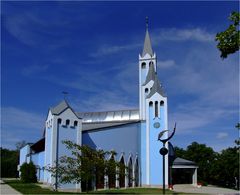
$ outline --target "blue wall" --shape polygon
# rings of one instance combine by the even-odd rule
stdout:
[[[19,163],[20,167],[23,163],[27,162],[27,154],[31,153],[30,152],[30,147],[28,144],[26,145],[22,148],[21,147],[20,154],[20,161]]]
[[[135,157],[135,155],[140,152],[138,149],[139,141],[140,135],[139,137],[140,129],[140,123],[133,123],[131,124],[130,124],[101,129],[94,131],[95,130],[89,131],[87,131],[83,132],[82,136],[82,144],[84,144],[96,149],[102,149],[106,151],[110,151],[113,150],[117,151],[116,160],[120,160],[121,155],[123,152],[125,162],[126,164],[130,154],[134,155],[132,159],[134,163]]]
[[[162,157],[159,152],[159,151],[162,146],[162,142],[158,141],[158,134],[163,130],[165,130],[164,111],[164,107],[162,106],[160,106],[160,115],[159,119],[157,116],[155,119],[155,113],[153,108],[151,105],[149,114],[150,124],[150,149],[149,147],[150,153],[150,184],[153,185],[159,185],[163,183],[162,178],[162,171],[163,161]],[[160,128],[157,129],[153,127],[155,122],[159,122],[160,124]]]
[[[69,140],[75,143],[77,142],[77,132],[76,127],[70,127],[70,125],[66,126],[59,125],[58,128],[58,158],[62,157],[60,156],[65,156],[65,155],[70,157],[72,156],[71,151],[72,150],[67,149],[65,144],[62,143],[62,141],[67,140]],[[75,189],[75,184],[71,183],[69,184],[60,184],[60,188],[64,189],[69,188]]]
[[[141,158],[140,159],[141,175],[141,182],[142,184],[146,184],[146,122],[141,122],[141,133],[140,137],[141,141],[139,149],[140,149],[140,154]]]
[[[51,155],[52,155],[51,150],[51,146],[52,132],[52,128],[46,128],[46,132],[47,136],[45,136],[45,151],[47,155],[46,156],[46,165],[44,166],[48,166],[50,165]],[[48,183],[50,182],[50,178],[51,174],[47,171],[44,171],[44,182],[48,182]]]
[[[44,171],[43,172],[44,162],[45,152],[43,151],[44,152],[37,153],[32,155],[31,158],[32,162],[38,167],[37,172],[37,176],[38,180],[43,181],[44,175],[43,177]]]

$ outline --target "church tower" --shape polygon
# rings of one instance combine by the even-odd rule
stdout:
[[[147,94],[149,93],[150,89],[153,85],[153,77],[157,70],[156,63],[156,55],[152,48],[150,37],[148,30],[148,19],[146,22],[146,32],[145,36],[144,45],[143,49],[142,54],[139,54],[139,101],[140,115],[140,119],[142,120],[146,120],[145,111],[146,113],[145,106],[145,99]]]
[[[162,131],[168,129],[167,98],[165,94],[161,84],[158,78],[157,71],[157,64],[156,55],[152,48],[150,37],[148,30],[148,20],[146,26],[146,31],[143,49],[142,54],[139,55],[139,105],[141,124],[141,160],[142,184],[149,186],[162,186],[162,171],[163,161],[162,157],[159,153],[160,148],[162,147],[162,143],[158,139],[158,134]],[[165,171],[166,175],[165,180],[167,186],[168,178],[168,167],[167,165]],[[168,157],[166,156],[165,160],[165,164],[168,165]],[[163,136],[167,137],[167,131]]]

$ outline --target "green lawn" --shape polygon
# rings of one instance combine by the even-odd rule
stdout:
[[[36,184],[30,183],[31,184],[23,183],[18,180],[5,180],[4,182],[23,194],[85,194],[87,193],[82,193],[58,192],[50,190],[51,189],[42,188]],[[130,188],[126,189],[119,189],[105,190],[90,192],[87,194],[162,194],[162,190],[157,188]],[[166,189],[166,193],[170,195],[171,194],[176,195],[185,194],[183,193],[178,193],[167,190]]]

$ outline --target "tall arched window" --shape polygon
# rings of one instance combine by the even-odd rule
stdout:
[[[135,164],[134,169],[134,173],[135,179],[134,177],[135,181],[135,187],[139,186],[139,169],[138,160],[137,158]]]
[[[145,88],[145,93],[148,93],[149,89],[147,88]]]
[[[144,61],[141,65],[142,69],[145,69],[146,67],[146,63]]]
[[[155,117],[158,117],[158,101],[155,101]]]
[[[164,106],[164,101],[161,101],[160,104],[160,106]]]
[[[115,188],[116,180],[116,167],[112,165],[116,164],[115,163],[114,161],[115,161],[113,156],[112,155],[109,161],[109,165],[108,170],[109,168],[108,176],[108,180],[109,188]]]
[[[131,157],[128,163],[128,187],[132,187],[132,186],[133,182],[132,184],[133,179],[133,175],[132,164],[132,159]]]
[[[125,187],[125,165],[123,155],[120,161],[119,176],[119,186],[121,187]]]
[[[153,106],[153,102],[151,100],[149,103],[150,108],[151,107]]]

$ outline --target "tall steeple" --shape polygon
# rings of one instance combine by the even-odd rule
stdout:
[[[147,53],[151,56],[153,56],[153,52],[151,43],[150,36],[148,30],[148,17],[146,17],[146,33],[145,37],[143,50],[142,55],[143,58]]]

